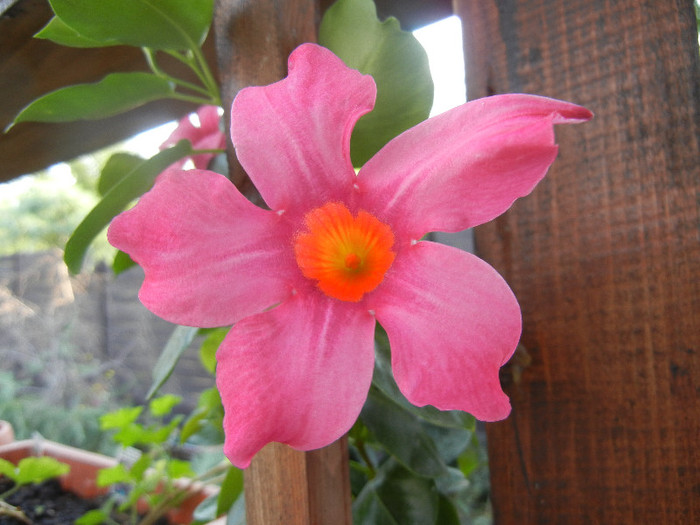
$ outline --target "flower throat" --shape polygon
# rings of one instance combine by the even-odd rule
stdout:
[[[295,236],[294,247],[296,261],[304,276],[317,282],[317,286],[328,296],[345,301],[358,302],[367,293],[375,289],[383,280],[386,272],[393,262],[395,254],[392,250],[394,242],[394,235],[390,228],[368,212],[361,210],[354,217],[345,205],[335,202],[331,202],[310,211],[305,217],[306,231]]]

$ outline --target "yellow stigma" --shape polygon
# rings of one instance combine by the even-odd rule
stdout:
[[[301,232],[295,237],[294,246],[296,260],[304,276],[317,282],[317,286],[327,295],[345,301],[357,302],[367,293],[375,289],[383,280],[385,274],[393,262],[395,254],[392,250],[394,239],[391,229],[372,215],[362,210],[354,217],[344,204],[332,202],[308,212],[305,218],[306,232]]]

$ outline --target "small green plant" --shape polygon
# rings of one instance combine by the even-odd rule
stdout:
[[[0,495],[0,516],[10,516],[24,523],[31,524],[31,522],[21,509],[7,502],[6,499],[22,487],[29,484],[38,483],[54,478],[67,473],[70,469],[69,465],[50,457],[30,457],[20,460],[17,465],[0,458],[0,475],[5,476],[13,481],[14,485],[9,489]]]
[[[216,411],[220,402],[213,398],[216,390],[203,392],[198,407],[186,421],[183,415],[173,415],[173,409],[182,401],[179,396],[168,394],[153,399],[146,410],[141,406],[122,408],[104,415],[100,419],[101,429],[115,431],[113,438],[133,460],[121,462],[113,467],[103,469],[98,473],[97,486],[110,487],[110,495],[101,508],[88,512],[76,521],[77,525],[128,523],[142,525],[153,524],[170,510],[180,505],[190,492],[195,483],[213,484],[228,480],[232,476],[241,478],[240,488],[235,495],[236,499],[242,490],[242,474],[225,460],[219,461],[200,474],[196,473],[191,460],[181,458],[181,447],[186,441],[205,428],[206,415]],[[216,512],[225,512],[229,509],[222,506],[222,502],[209,501],[207,507]],[[145,508],[145,514],[138,513]],[[231,494],[227,494],[227,500],[231,498]]]

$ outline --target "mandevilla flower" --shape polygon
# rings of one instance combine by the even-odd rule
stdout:
[[[135,207],[114,219],[108,234],[113,245],[129,253],[146,271],[140,299],[155,314],[175,323],[200,327],[233,326],[218,351],[217,382],[225,409],[225,453],[236,466],[246,467],[258,449],[275,440],[304,451],[325,446],[347,432],[358,416],[367,395],[373,371],[375,321],[382,324],[389,336],[394,376],[403,394],[415,405],[467,411],[487,422],[508,416],[511,404],[499,385],[498,370],[513,353],[521,333],[520,307],[509,287],[491,266],[469,253],[421,239],[428,231],[458,231],[492,220],[533,189],[557,156],[552,124],[585,121],[591,117],[589,110],[566,102],[526,95],[504,95],[475,100],[422,123],[393,139],[356,174],[350,161],[349,144],[354,122],[373,107],[376,91],[373,79],[347,67],[334,54],[318,45],[302,44],[289,58],[289,76],[273,85],[242,89],[232,104],[231,135],[239,159],[270,210],[251,205],[225,177],[205,170],[167,170]]]
[[[180,120],[176,128],[160,147],[161,150],[174,145],[183,138],[189,140],[195,150],[223,149],[226,144],[226,137],[220,128],[219,107],[210,105],[201,107],[195,112],[196,118],[194,123],[191,115],[189,115]],[[189,157],[196,169],[206,169],[210,161],[215,155],[214,153],[202,153]],[[173,164],[172,167],[182,167],[187,158]]]

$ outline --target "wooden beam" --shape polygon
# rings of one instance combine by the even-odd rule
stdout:
[[[496,524],[563,523],[700,523],[700,244],[698,240],[700,177],[700,69],[693,1],[664,2],[560,0],[456,0],[456,12],[463,17],[469,98],[504,92],[530,92],[575,101],[597,113],[593,122],[556,130],[561,153],[549,175],[530,196],[517,202],[505,216],[476,230],[477,250],[503,273],[521,302],[524,320],[523,342],[532,360],[519,377],[507,371],[503,378],[514,409],[508,420],[488,426],[493,505]]]
[[[197,107],[188,103],[167,100],[155,102],[127,113],[107,119],[59,124],[21,123],[6,133],[1,132],[27,104],[42,95],[64,86],[98,81],[109,73],[121,71],[147,71],[148,67],[140,50],[127,46],[87,49],[68,48],[32,37],[51,19],[52,13],[47,0],[19,0],[0,16],[0,152],[0,182],[25,174],[34,172],[49,166],[104,147],[166,122],[179,118]],[[165,69],[181,75],[186,74],[179,64],[165,57],[160,57]],[[213,61],[213,45],[208,41],[205,50]]]

